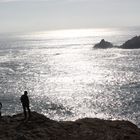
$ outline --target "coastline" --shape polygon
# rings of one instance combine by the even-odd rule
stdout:
[[[30,120],[23,121],[23,114],[18,114],[11,116],[3,116],[0,120],[0,130],[1,134],[0,136],[0,140],[34,140],[47,140],[45,139],[52,140],[80,140],[78,139],[85,140],[94,140],[92,139],[101,140],[139,140],[140,138],[140,128],[139,128],[134,124],[128,121],[122,120],[117,120],[113,121],[109,120],[104,120],[96,118],[87,118],[79,119],[75,121],[60,121],[60,122],[52,120],[48,118],[43,115],[36,112],[32,112],[32,116]]]

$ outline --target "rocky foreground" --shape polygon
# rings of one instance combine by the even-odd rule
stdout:
[[[73,122],[72,121],[58,122],[45,117],[44,115],[39,114],[35,112],[32,112],[32,116],[30,120],[27,121],[23,121],[23,114],[19,114],[9,117],[11,116],[3,116],[0,120],[0,140],[140,140],[140,128],[130,122],[126,121],[117,121],[103,120],[95,118],[86,118],[77,120]]]

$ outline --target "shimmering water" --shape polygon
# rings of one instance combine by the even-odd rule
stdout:
[[[28,90],[31,104],[31,109],[44,114],[48,117],[57,120],[74,120],[78,118],[89,117],[96,117],[108,119],[125,119],[130,120],[140,126],[140,58],[140,49],[129,50],[117,49],[94,50],[92,46],[103,38],[117,45],[121,44],[128,39],[136,35],[140,35],[140,28],[124,28],[122,29],[96,29],[66,30],[30,33],[11,35],[1,35],[0,38],[0,100],[3,104],[2,114],[7,114],[20,113],[22,109],[19,99],[24,90]]]

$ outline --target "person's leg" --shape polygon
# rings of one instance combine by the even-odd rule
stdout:
[[[25,120],[27,117],[26,108],[27,107],[23,106],[24,116]]]
[[[31,112],[29,106],[27,106],[27,107],[29,118],[31,117]]]

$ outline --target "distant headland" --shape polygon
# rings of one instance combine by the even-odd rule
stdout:
[[[93,48],[96,49],[100,49],[115,48],[130,49],[139,49],[140,47],[140,36],[136,36],[131,39],[127,41],[121,45],[119,46],[114,46],[111,42],[105,41],[103,38],[99,43],[95,44]]]
[[[2,118],[0,118],[0,140],[140,140],[140,128],[139,128],[131,122],[122,120],[123,121],[117,120],[113,121],[109,120],[105,120],[94,118],[85,118],[74,121],[66,121],[60,122],[52,120],[48,118],[41,114],[39,114],[35,112],[31,112],[31,118],[28,120],[22,120],[24,116],[24,114],[19,114],[11,116],[2,116]]]

